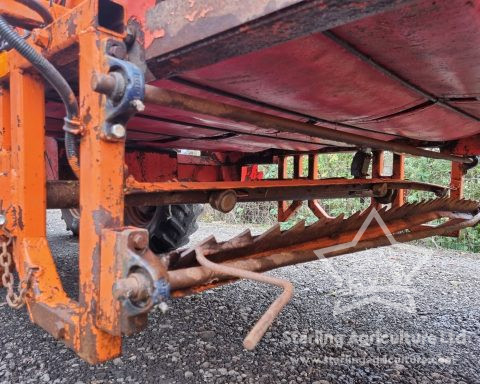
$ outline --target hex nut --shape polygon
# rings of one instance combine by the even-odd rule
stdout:
[[[113,124],[111,127],[110,132],[111,136],[117,139],[123,139],[126,135],[126,130],[124,125],[120,124]]]

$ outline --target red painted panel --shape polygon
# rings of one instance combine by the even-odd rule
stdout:
[[[344,130],[386,140],[394,139],[398,135],[421,140],[447,141],[480,133],[480,123],[439,105],[409,110],[426,102],[425,97],[385,74],[331,40],[323,34],[315,34],[181,75],[187,80],[302,114],[327,120],[348,123],[362,129],[351,129],[330,125],[334,129]],[[334,33],[355,46],[364,53],[409,81],[439,97],[470,98],[480,96],[480,0],[420,0],[415,4],[334,29]],[[172,122],[135,118],[129,124],[129,139],[149,141],[162,148],[186,148],[219,151],[238,151],[253,152],[271,148],[300,151],[320,148],[324,141],[306,136],[258,128],[250,125],[149,105],[144,113]],[[158,80],[155,85],[296,120],[307,121],[306,117],[214,94],[206,89],[192,88],[172,81]],[[480,102],[467,100],[450,102],[458,107],[480,118]],[[47,103],[47,117],[64,118],[63,107],[56,103]],[[229,131],[236,132],[234,136],[217,140],[212,138]],[[53,129],[60,129],[54,123]],[[150,3],[154,0],[141,0]]]
[[[479,132],[479,123],[476,122],[455,113],[450,110],[438,105],[434,105],[394,117],[361,123],[356,124],[360,126],[371,129],[377,129],[388,132],[394,132],[414,139],[432,141],[444,141],[451,140],[472,135]]]
[[[186,77],[210,86],[306,114],[334,121],[372,118],[394,113],[425,101],[422,97],[410,91],[391,79],[380,73],[321,34],[317,34],[309,37],[293,41],[258,52],[236,58],[188,73]]]
[[[448,0],[440,1],[424,0],[391,12],[388,12],[334,29],[335,33],[350,42],[362,51],[409,80],[439,96],[475,96],[480,94],[480,49],[480,0]]]
[[[474,116],[480,118],[480,101],[476,101],[464,100],[462,101],[450,102],[450,104],[463,110]]]

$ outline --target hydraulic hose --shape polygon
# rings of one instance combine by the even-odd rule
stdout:
[[[62,99],[66,109],[66,113],[65,122],[63,128],[65,132],[65,145],[67,158],[70,166],[75,175],[79,178],[79,147],[74,133],[78,131],[80,125],[79,120],[79,107],[75,95],[67,82],[53,65],[41,55],[34,50],[23,38],[19,36],[16,32],[2,16],[0,16],[0,37],[4,39],[10,46],[21,54],[25,59],[29,61],[32,65],[48,82],[56,91]]]
[[[39,2],[35,0],[16,0],[16,2],[20,3],[26,6],[35,12],[38,13],[43,20],[45,25],[47,25],[53,22],[53,18],[48,9],[44,5]]]

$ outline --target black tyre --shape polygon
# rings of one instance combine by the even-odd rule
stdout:
[[[194,233],[198,228],[197,219],[203,210],[202,205],[184,204],[177,205],[138,207],[127,207],[125,210],[125,224],[148,229],[150,238],[150,247],[153,252],[158,253],[167,252],[178,248],[188,243],[190,235]],[[62,217],[67,225],[67,229],[71,230],[73,234],[78,235],[79,223],[79,216],[77,210],[62,210]]]
[[[61,210],[62,214],[62,218],[66,224],[66,229],[72,231],[73,235],[78,236],[79,232],[80,217],[78,209],[63,209]]]

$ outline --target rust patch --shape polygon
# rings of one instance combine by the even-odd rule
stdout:
[[[94,222],[95,228],[95,233],[99,236],[101,236],[101,232],[103,228],[108,227],[114,227],[112,228],[119,227],[121,224],[119,218],[113,218],[109,211],[101,207],[100,209],[93,211],[92,216]]]
[[[22,207],[19,206],[18,208],[18,212],[17,221],[16,219],[19,228],[22,230],[24,229],[23,216],[23,212]]]

